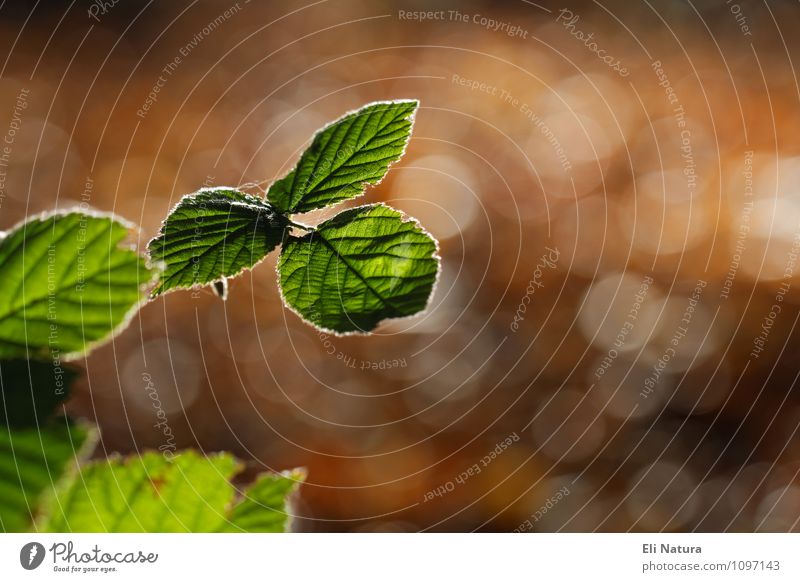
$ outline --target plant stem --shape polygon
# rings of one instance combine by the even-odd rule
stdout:
[[[290,226],[298,228],[308,232],[310,232],[314,230],[314,228],[306,225],[289,220],[289,224]]]

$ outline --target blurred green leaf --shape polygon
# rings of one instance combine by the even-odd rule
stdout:
[[[293,489],[285,477],[261,477],[251,489],[245,502],[235,503],[236,490],[230,480],[242,467],[232,455],[222,453],[205,456],[188,450],[169,459],[157,452],[147,452],[141,455],[90,463],[83,468],[79,477],[50,502],[41,525],[43,530],[54,532],[188,532],[246,531],[278,531],[278,524],[286,521],[276,520],[273,512],[282,510],[284,501],[277,498]],[[259,516],[255,514],[257,505],[270,516]]]
[[[45,424],[23,428],[11,428],[0,425],[0,530],[7,532],[20,532],[29,530],[43,498],[51,497],[63,479],[68,478],[69,469],[82,459],[94,441],[95,431],[80,425],[71,424],[63,419],[53,419]]]
[[[314,137],[310,146],[302,155],[296,166],[288,175],[272,184],[268,193],[269,200],[280,210],[287,213],[302,213],[334,204],[363,194],[365,185],[376,184],[384,177],[391,163],[402,157],[411,134],[414,114],[419,104],[415,99],[374,103],[348,114],[319,131]]]
[[[142,286],[150,281],[151,275],[143,259],[133,250],[118,247],[128,234],[129,226],[108,216],[71,212],[46,215],[23,223],[12,230],[0,242],[0,357],[43,357],[64,358],[83,354],[94,343],[105,339],[124,325],[143,299]]]
[[[116,458],[90,463],[83,468],[79,477],[54,499],[42,524],[42,530],[54,532],[162,532],[213,531],[223,518],[225,506],[234,494],[228,479],[237,471],[237,462],[231,455],[219,454],[206,457],[187,452],[169,460],[159,453],[149,452],[139,456]]]
[[[267,201],[229,188],[208,188],[184,197],[166,218],[158,236],[149,243],[151,260],[165,263],[165,268],[152,295],[157,295],[175,288],[188,288],[211,283],[224,277],[236,275],[259,262],[282,241],[288,220]]]
[[[437,277],[439,265],[436,241],[413,221],[404,219],[401,213],[382,204],[376,204],[350,209],[323,223],[302,238],[290,237],[284,245],[279,264],[280,285],[285,301],[307,321],[321,328],[338,332],[371,331],[382,319],[409,316],[425,309]]]
[[[287,474],[277,474],[265,473],[260,475],[256,480],[244,493],[242,497],[234,506],[230,514],[230,520],[225,524],[224,531],[239,531],[267,533],[289,531],[289,511],[288,502],[289,496],[297,490],[300,483],[306,478],[303,470],[295,470]]]

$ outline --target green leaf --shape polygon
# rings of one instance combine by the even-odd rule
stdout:
[[[267,512],[278,502],[270,496],[280,489],[289,491],[277,477],[273,482],[277,488],[268,488],[263,477],[252,488],[251,500],[235,504],[236,490],[230,480],[242,467],[232,455],[222,453],[204,456],[192,451],[182,452],[169,459],[153,451],[137,456],[114,458],[89,464],[82,469],[80,476],[50,502],[41,525],[43,530],[53,532],[198,532],[241,531],[248,527],[275,527],[276,522],[252,517],[249,504],[263,500]],[[234,526],[234,518],[240,520],[241,526]]]
[[[290,237],[284,245],[279,264],[280,285],[285,302],[307,321],[320,328],[342,333],[355,331],[364,332],[372,330],[382,319],[409,316],[425,309],[437,278],[439,265],[436,241],[413,221],[404,219],[400,212],[381,204],[350,209],[321,224],[316,230],[300,238]]]
[[[231,511],[229,522],[225,523],[224,531],[244,531],[254,533],[284,532],[289,530],[289,521],[290,509],[288,505],[289,497],[298,489],[299,485],[305,478],[305,471],[295,470],[287,474],[263,474],[245,491],[243,496]]]
[[[87,453],[94,441],[95,432],[83,426],[71,424],[63,419],[54,419],[46,424],[35,427],[16,429],[0,426],[0,531],[11,532],[20,532],[29,530],[43,498],[51,497],[71,468]]]
[[[334,204],[363,194],[365,186],[377,184],[387,172],[389,165],[402,157],[411,134],[414,114],[419,103],[416,99],[373,103],[343,117],[324,128],[315,135],[310,146],[302,155],[296,166],[288,175],[272,184],[268,192],[268,198],[277,208],[286,213],[302,213]]]
[[[41,357],[66,358],[83,354],[94,343],[106,338],[125,324],[143,298],[142,286],[150,282],[151,275],[143,259],[135,251],[117,246],[128,236],[128,225],[105,215],[71,212],[50,214],[30,220],[12,229],[0,243],[0,357]]]
[[[223,518],[223,511],[233,494],[229,479],[238,469],[237,461],[229,455],[221,454],[203,457],[193,453],[182,453],[171,461],[154,451],[138,456],[132,456],[124,459],[114,458],[89,464],[82,469],[81,474],[58,498],[47,513],[49,517],[42,525],[42,530],[54,532],[165,532],[212,531]]]
[[[229,188],[204,188],[182,199],[166,218],[158,236],[149,243],[150,257],[155,262],[163,262],[165,267],[158,284],[152,293],[153,297],[169,290],[208,284],[227,276],[234,276],[258,263],[282,241],[289,220],[267,201]]]
[[[68,396],[70,385],[77,375],[74,370],[63,365],[59,362],[42,362],[17,359],[18,360],[0,360],[0,425],[8,425],[14,427],[23,427],[36,426],[48,419],[58,405]]]

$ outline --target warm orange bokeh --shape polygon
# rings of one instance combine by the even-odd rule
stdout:
[[[422,105],[407,155],[367,197],[404,209],[440,239],[444,270],[430,310],[424,317],[385,324],[373,338],[321,336],[280,305],[272,256],[254,271],[232,281],[227,304],[210,293],[172,293],[147,305],[126,332],[85,361],[87,376],[76,389],[69,410],[96,419],[104,436],[98,453],[159,447],[161,440],[141,374],[151,374],[179,446],[232,450],[256,468],[309,467],[309,478],[297,506],[297,530],[513,530],[531,518],[565,486],[569,492],[533,523],[536,530],[798,530],[800,502],[796,336],[800,268],[791,261],[800,244],[800,173],[796,22],[799,8],[791,3],[695,3],[575,2],[567,15],[553,2],[378,2],[330,0],[320,3],[287,2],[120,3],[92,19],[81,9],[38,5],[32,17],[11,7],[0,10],[0,42],[7,57],[0,80],[0,134],[19,114],[0,199],[2,229],[40,210],[70,207],[84,200],[142,225],[135,242],[142,250],[178,197],[209,184],[246,185],[256,192],[287,171],[317,127],[375,99],[420,98]],[[443,18],[420,22],[404,14],[415,10],[443,10]],[[492,457],[496,445],[513,435],[519,437]],[[622,63],[607,66],[598,50]]]

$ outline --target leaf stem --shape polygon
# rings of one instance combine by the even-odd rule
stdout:
[[[314,228],[300,223],[297,223],[291,220],[289,220],[289,224],[290,226],[298,228],[308,232],[315,230]]]

